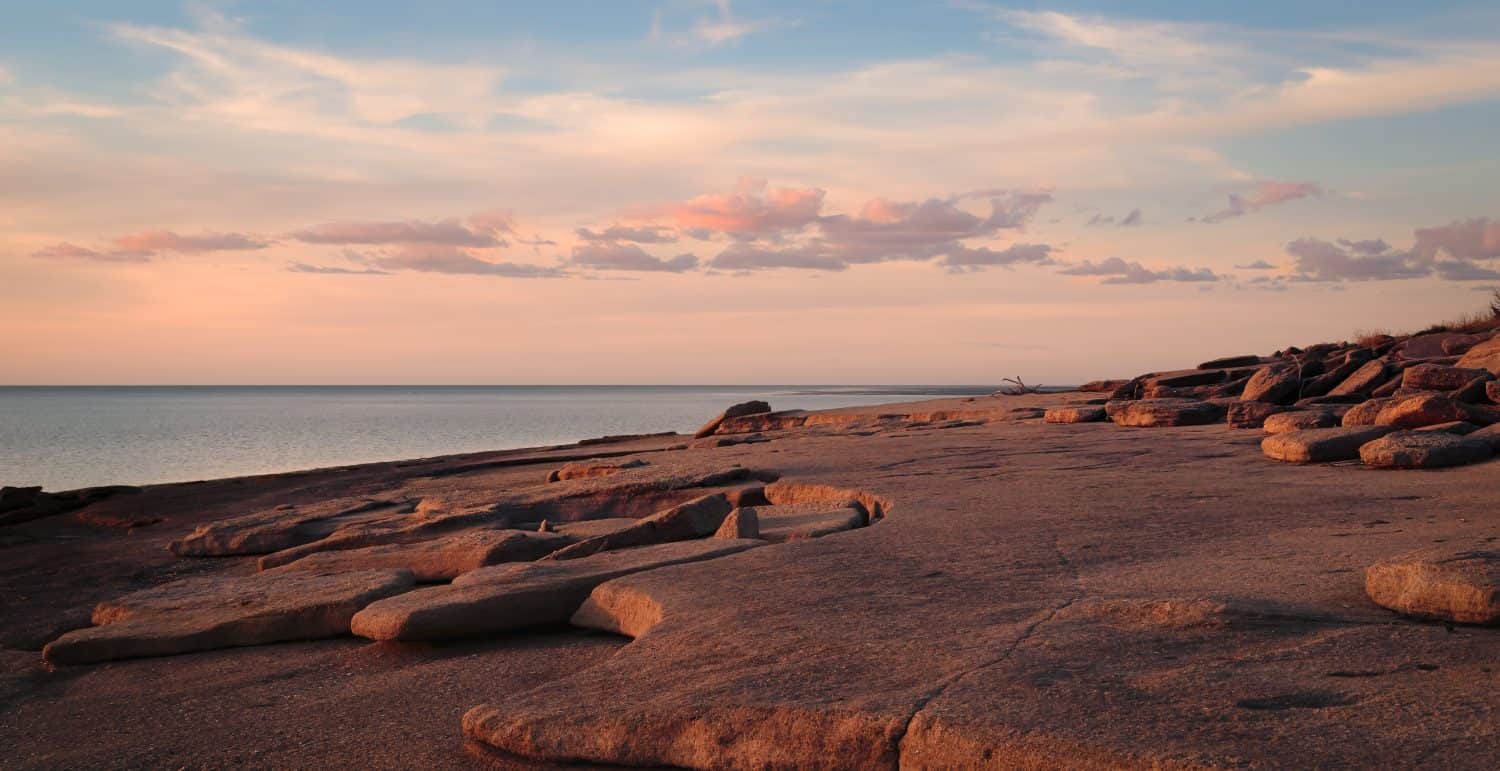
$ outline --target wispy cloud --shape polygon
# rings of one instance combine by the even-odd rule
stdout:
[[[1228,206],[1220,211],[1202,217],[1201,221],[1208,223],[1217,223],[1229,219],[1242,216],[1272,206],[1303,198],[1322,195],[1322,188],[1315,183],[1272,181],[1263,181],[1254,184],[1247,192],[1236,192],[1229,195]]]
[[[1124,260],[1118,257],[1111,257],[1096,263],[1086,260],[1058,271],[1062,275],[1100,277],[1102,284],[1122,285],[1127,284],[1145,284],[1161,282],[1179,282],[1202,283],[1223,281],[1224,277],[1207,268],[1172,267],[1156,270],[1150,269],[1137,262]]]
[[[224,233],[208,232],[186,235],[167,230],[147,230],[115,237],[114,244],[121,250],[127,252],[145,252],[166,251],[193,254],[218,251],[263,250],[271,244],[269,240],[256,236],[239,233]]]
[[[137,263],[150,261],[153,256],[152,252],[112,249],[102,250],[85,247],[67,242],[59,242],[33,252],[32,257],[47,259],[78,260],[115,263]]]
[[[309,244],[437,244],[455,246],[482,247],[504,246],[505,242],[497,233],[508,232],[509,224],[504,222],[506,230],[498,230],[494,221],[484,228],[467,226],[455,219],[436,222],[425,222],[416,220],[373,222],[336,222],[317,225],[289,233],[288,238]]]
[[[574,247],[569,263],[575,266],[597,270],[618,271],[667,272],[679,273],[697,268],[700,262],[695,255],[684,253],[668,259],[655,257],[633,243],[591,242]]]

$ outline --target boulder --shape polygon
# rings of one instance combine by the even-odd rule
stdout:
[[[1380,438],[1392,430],[1387,427],[1373,426],[1311,429],[1267,436],[1261,443],[1262,452],[1266,457],[1285,462],[1302,463],[1330,462],[1356,459],[1360,457],[1360,447],[1367,443]]]
[[[664,606],[631,576],[627,576],[606,582],[595,588],[570,619],[570,625],[636,638],[645,634],[663,620]]]
[[[1155,386],[1173,388],[1188,388],[1219,383],[1227,379],[1225,370],[1220,369],[1214,370],[1188,370],[1154,374],[1143,381],[1142,386],[1147,387]]]
[[[1376,425],[1376,420],[1381,410],[1394,400],[1388,399],[1372,399],[1354,406],[1345,413],[1341,420],[1341,425],[1345,427],[1362,426],[1371,426]]]
[[[1484,376],[1493,377],[1487,370],[1477,369],[1468,369],[1432,364],[1420,364],[1404,370],[1401,387],[1434,391],[1450,391],[1462,388],[1475,379]]]
[[[1338,417],[1331,411],[1321,410],[1286,412],[1270,416],[1263,422],[1263,428],[1266,434],[1278,434],[1318,428],[1328,428],[1337,426],[1339,422]]]
[[[1369,392],[1369,396],[1373,398],[1383,398],[1395,396],[1400,389],[1400,381],[1399,377],[1393,377],[1381,385]]]
[[[1463,465],[1489,459],[1492,455],[1490,444],[1484,439],[1437,431],[1399,431],[1371,441],[1360,448],[1359,455],[1366,465],[1378,468],[1436,468]]]
[[[756,509],[749,507],[737,507],[726,517],[723,523],[712,537],[719,539],[755,539],[761,537],[759,522]]]
[[[865,514],[853,505],[833,506],[826,503],[801,503],[777,505],[739,510],[752,512],[757,518],[760,538],[772,543],[810,539],[860,527],[865,524]]]
[[[415,581],[407,571],[374,570],[336,573],[308,572],[265,573],[254,575],[187,579],[130,594],[96,606],[92,619],[95,626],[68,632],[44,648],[43,657],[54,664],[77,664],[297,640],[311,640],[348,634],[352,616],[370,603],[408,591]]]
[[[1215,422],[1224,415],[1224,410],[1219,406],[1203,401],[1168,399],[1164,400],[1143,400],[1127,402],[1115,412],[1112,419],[1117,425],[1135,427],[1152,427],[1197,425]]]
[[[599,584],[621,576],[661,567],[716,558],[763,545],[764,541],[744,539],[703,539],[606,552],[575,560],[553,560],[488,567],[460,576],[453,584],[423,588],[371,604],[354,616],[350,626],[355,635],[378,640],[431,640],[479,636],[523,628],[566,622]]]
[[[1500,404],[1500,381],[1488,381],[1485,385],[1486,397],[1493,403]]]
[[[1387,362],[1378,359],[1366,362],[1327,393],[1334,395],[1369,394],[1387,380],[1390,368]]]
[[[726,495],[721,492],[700,497],[645,518],[630,527],[584,540],[555,552],[546,558],[552,560],[569,560],[611,550],[708,537],[716,532],[732,509]]]
[[[767,402],[759,400],[753,400],[730,406],[718,415],[706,423],[695,432],[695,438],[704,438],[714,433],[724,421],[728,419],[771,412],[771,408]]]
[[[1377,604],[1407,616],[1471,624],[1500,624],[1500,551],[1490,549],[1446,550],[1422,551],[1382,561],[1368,567],[1365,572],[1365,592]]]
[[[1470,404],[1485,404],[1490,402],[1488,394],[1488,385],[1495,380],[1487,372],[1482,376],[1474,378],[1460,388],[1450,391],[1448,395],[1458,401]]]
[[[1229,406],[1227,410],[1227,422],[1233,428],[1259,428],[1263,426],[1266,419],[1280,413],[1286,412],[1291,408],[1284,406],[1252,401],[1253,402],[1237,402]]]
[[[1204,370],[1225,369],[1250,366],[1257,366],[1262,362],[1258,355],[1244,355],[1221,358],[1209,361],[1198,365],[1197,369]]]
[[[1253,401],[1289,405],[1298,400],[1301,381],[1295,369],[1284,367],[1267,366],[1261,368],[1249,379],[1240,395],[1241,401]]]
[[[1500,456],[1500,422],[1487,427],[1479,428],[1467,435],[1471,438],[1481,440],[1487,442],[1490,446],[1493,453]]]
[[[1456,367],[1472,369],[1481,368],[1500,378],[1500,334],[1485,341],[1472,346],[1456,363]]]
[[[1077,389],[1081,392],[1100,393],[1110,393],[1125,385],[1130,381],[1123,379],[1112,379],[1110,380],[1101,380],[1086,382]]]
[[[327,573],[379,569],[410,571],[418,582],[447,581],[472,570],[489,565],[538,559],[573,542],[571,538],[555,532],[513,530],[477,530],[415,543],[380,545],[357,549],[317,552],[274,569],[278,571],[314,571]]]
[[[1471,423],[1459,421],[1450,422],[1430,425],[1415,429],[1415,431],[1432,431],[1460,435],[1469,435],[1480,429],[1479,427]]]
[[[649,465],[644,461],[637,458],[618,462],[590,461],[569,463],[549,473],[546,479],[548,483],[574,479],[613,475],[621,471]]]
[[[1104,421],[1107,413],[1103,407],[1093,406],[1066,406],[1047,409],[1044,414],[1044,421],[1048,423],[1079,423]]]
[[[1362,367],[1370,358],[1370,354],[1362,349],[1354,349],[1321,375],[1303,384],[1301,391],[1305,397],[1324,396],[1347,379],[1351,375]]]
[[[1460,356],[1485,339],[1481,336],[1470,334],[1456,334],[1450,336],[1442,342],[1441,349],[1443,354]]]
[[[1500,421],[1500,412],[1486,406],[1465,404],[1443,394],[1423,393],[1396,399],[1383,406],[1376,416],[1375,424],[1401,429],[1417,428],[1423,426],[1456,421],[1465,421],[1485,426]]]

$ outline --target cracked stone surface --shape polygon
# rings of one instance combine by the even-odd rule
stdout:
[[[255,765],[272,766],[470,767],[525,758],[547,768],[573,762],[714,768],[840,767],[859,768],[1302,766],[1490,768],[1500,739],[1500,629],[1405,620],[1364,596],[1365,567],[1434,544],[1475,550],[1500,538],[1494,510],[1496,461],[1419,474],[1380,473],[1360,466],[1272,463],[1260,454],[1260,435],[1219,424],[1123,431],[1107,424],[1060,426],[1009,418],[927,430],[895,415],[942,421],[1068,404],[1070,395],[1050,394],[881,406],[795,426],[762,426],[776,441],[681,451],[682,437],[645,438],[623,445],[658,468],[775,468],[782,476],[762,492],[774,507],[856,492],[873,525],[831,537],[778,544],[616,579],[652,605],[629,618],[630,638],[554,630],[518,632],[461,644],[369,643],[349,639],[222,651],[47,673],[29,651],[0,658],[0,735],[14,767]],[[254,570],[253,558],[186,559],[164,548],[206,522],[282,504],[341,498],[440,498],[462,508],[526,486],[602,485],[632,472],[546,484],[545,473],[562,465],[562,450],[484,457],[147,489],[134,496],[166,519],[129,536],[64,517],[11,528],[4,576],[18,591],[5,613],[19,628],[60,618],[72,608],[195,571],[212,574]],[[118,727],[93,742],[76,742],[79,720]]]

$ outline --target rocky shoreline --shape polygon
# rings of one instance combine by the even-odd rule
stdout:
[[[1500,753],[1500,545],[1500,331],[1386,336],[1214,360],[1189,369],[1088,384],[1078,392],[1008,394],[809,412],[747,402],[711,419],[695,436],[610,437],[572,445],[194,483],[49,494],[29,487],[0,492],[6,607],[0,727],[17,767],[180,765],[438,767],[591,764],[707,768],[1212,767],[1232,764],[1489,768]],[[102,721],[122,729],[82,743],[69,733]]]

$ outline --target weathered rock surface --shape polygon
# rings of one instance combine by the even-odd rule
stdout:
[[[1227,409],[1227,421],[1229,426],[1233,428],[1261,428],[1268,417],[1290,410],[1290,407],[1259,402],[1246,402],[1242,401],[1229,405]]]
[[[1489,443],[1483,439],[1436,431],[1400,431],[1369,442],[1360,448],[1359,455],[1366,465],[1379,468],[1436,468],[1468,464],[1488,459],[1492,454]]]
[[[826,503],[806,503],[747,508],[736,510],[742,512],[749,512],[758,520],[759,538],[774,543],[815,538],[863,526],[866,522],[866,515],[856,506],[854,501],[850,501],[845,505],[836,507]]]
[[[584,540],[558,550],[547,558],[553,560],[566,560],[584,557],[605,551],[673,542],[711,536],[720,528],[732,508],[725,493],[716,493],[684,503],[643,519],[631,527]]]
[[[1490,444],[1492,450],[1495,454],[1500,455],[1500,424],[1495,424],[1490,426],[1478,429],[1467,435],[1472,438],[1485,441]]]
[[[694,434],[695,438],[704,438],[714,433],[725,420],[751,415],[770,413],[771,409],[767,401],[753,400],[731,406],[699,428]]]
[[[1069,407],[1056,407],[1047,409],[1044,415],[1044,421],[1050,423],[1078,423],[1103,421],[1106,417],[1106,410],[1100,406],[1071,406]]]
[[[574,479],[607,476],[629,469],[648,465],[645,461],[638,459],[630,459],[617,462],[590,461],[569,463],[549,473],[547,477],[547,482],[555,482]]]
[[[1263,428],[1266,434],[1278,434],[1317,428],[1329,428],[1339,425],[1339,419],[1332,411],[1324,410],[1309,410],[1303,411],[1285,412],[1270,416],[1263,422]]]
[[[1489,339],[1473,346],[1456,362],[1455,367],[1470,369],[1481,368],[1500,378],[1500,334]]]
[[[1300,396],[1301,379],[1296,369],[1283,366],[1267,366],[1258,369],[1245,385],[1240,398],[1244,401],[1253,401],[1289,405],[1296,401]]]
[[[75,511],[117,496],[141,492],[139,487],[115,485],[85,488],[54,493],[45,492],[39,487],[10,487],[0,488],[0,526],[11,525]]]
[[[605,552],[574,560],[553,560],[488,567],[460,576],[451,585],[422,588],[372,604],[354,616],[350,626],[354,634],[375,640],[434,640],[492,634],[520,628],[566,622],[597,585],[614,578],[646,570],[721,557],[766,543],[758,540],[705,539]]]
[[[721,539],[756,539],[761,538],[759,520],[755,508],[749,507],[738,507],[731,511],[713,537]]]
[[[1388,380],[1391,369],[1388,363],[1384,360],[1376,359],[1365,363],[1327,393],[1331,395],[1369,395]]]
[[[1490,401],[1496,404],[1500,404],[1500,381],[1490,381],[1485,384],[1486,395]]]
[[[1423,432],[1428,431],[1439,432],[1460,435],[1467,435],[1477,431],[1479,427],[1471,423],[1460,421],[1453,421],[1451,422],[1435,424],[1424,426],[1414,430]]]
[[[359,549],[318,552],[273,569],[277,571],[313,571],[327,573],[380,569],[410,571],[418,582],[448,581],[466,572],[494,564],[536,560],[572,543],[573,539],[559,533],[515,530],[476,530],[414,543],[373,546]]]
[[[377,570],[333,573],[304,572],[190,579],[137,592],[99,605],[92,616],[95,626],[70,632],[45,647],[44,658],[55,664],[78,664],[128,658],[145,657],[294,640],[309,640],[348,634],[352,615],[372,602],[408,591],[414,582],[410,572]]]
[[[570,623],[574,626],[608,632],[634,638],[641,637],[662,621],[665,612],[660,602],[650,594],[649,589],[631,581],[630,575],[603,583],[595,588],[570,619]]]
[[[851,506],[862,511],[870,523],[888,516],[893,504],[884,497],[859,490],[820,484],[781,480],[765,487],[764,494],[769,505],[781,507],[803,504],[823,505],[829,508],[840,508]]]
[[[1486,406],[1466,404],[1442,394],[1424,393],[1398,398],[1383,406],[1376,416],[1375,424],[1407,429],[1442,423],[1461,421],[1484,425],[1500,422],[1500,412]]]
[[[1377,419],[1382,409],[1395,400],[1388,399],[1372,399],[1353,406],[1341,417],[1341,425],[1345,427],[1368,426],[1376,425]]]
[[[1211,370],[1258,366],[1261,362],[1259,355],[1244,355],[1216,359],[1199,364],[1197,369],[1204,370]]]
[[[269,553],[313,542],[329,535],[341,527],[365,521],[372,521],[415,510],[418,501],[393,499],[358,498],[354,499],[336,499],[303,506],[279,507],[256,513],[201,525],[189,535],[171,544],[172,552],[181,556],[220,556]]]
[[[1185,400],[1141,400],[1126,403],[1117,410],[1111,419],[1118,425],[1133,427],[1151,427],[1197,425],[1212,423],[1220,419],[1225,412],[1218,406],[1208,402]]]
[[[1381,426],[1351,427],[1311,429],[1267,436],[1261,443],[1262,452],[1266,457],[1286,462],[1301,463],[1330,462],[1360,458],[1360,447],[1387,434],[1393,429]]]
[[[1402,387],[1414,389],[1436,391],[1450,391],[1462,388],[1475,379],[1484,376],[1491,376],[1486,369],[1469,369],[1433,364],[1420,364],[1404,370],[1402,378]]]
[[[1081,392],[1096,393],[1111,393],[1117,389],[1127,384],[1129,381],[1125,379],[1111,379],[1107,380],[1101,380],[1086,382],[1077,389]]]
[[[1471,624],[1500,624],[1500,551],[1484,548],[1471,550],[1426,550],[1379,562],[1368,567],[1365,572],[1365,590],[1370,599],[1379,605],[1408,616]]]
[[[598,536],[611,534],[637,525],[640,519],[616,517],[572,522],[558,523],[550,525],[552,530],[576,541],[581,541]]]

